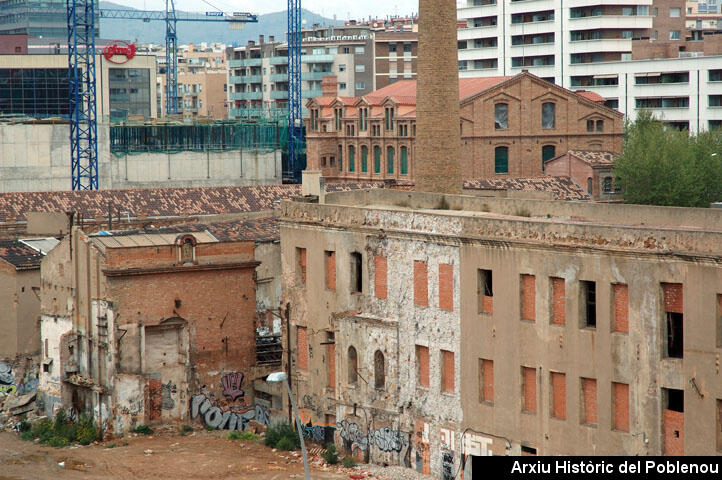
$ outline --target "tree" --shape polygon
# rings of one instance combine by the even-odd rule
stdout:
[[[711,202],[722,201],[722,130],[706,131],[696,135],[690,135],[685,131],[667,128],[647,111],[643,111],[638,114],[636,122],[626,124],[623,152],[614,162],[615,181],[622,187],[626,203],[692,207],[708,207]]]

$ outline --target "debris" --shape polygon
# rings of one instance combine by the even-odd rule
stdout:
[[[147,456],[149,456],[153,454],[153,451],[149,449],[145,449],[147,450],[144,450],[144,454]]]
[[[65,462],[63,461],[64,462],[60,462],[59,461],[58,466],[63,467],[65,467]]]

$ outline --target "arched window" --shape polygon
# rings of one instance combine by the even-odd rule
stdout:
[[[408,149],[405,145],[400,148],[400,163],[401,161],[400,168],[400,172],[403,176],[404,175],[408,174]]]
[[[387,146],[387,173],[390,174],[394,174],[394,163],[395,161],[394,156],[395,152],[393,147],[389,146],[388,148]]]
[[[385,359],[383,353],[379,350],[377,350],[374,355],[374,372],[375,388],[380,389],[385,388]]]
[[[361,146],[361,171],[364,173],[368,172],[368,164],[367,166],[368,158],[368,148],[366,145],[362,145],[364,146]]]
[[[495,173],[500,174],[504,174],[508,173],[508,147],[504,146],[499,146],[495,148]]]
[[[351,144],[348,148],[349,170],[349,172],[355,172],[355,147]]]
[[[358,375],[358,362],[357,353],[355,347],[351,346],[348,349],[347,361],[348,363],[348,383],[352,385],[357,383]]]
[[[544,171],[545,167],[545,163],[549,160],[555,157],[555,146],[553,145],[546,145],[542,147],[542,171]]]
[[[591,177],[590,176],[587,180],[587,190],[590,195],[593,195],[593,181]]]
[[[547,102],[542,104],[542,128],[547,129],[551,129],[555,128],[555,104],[551,102]]]
[[[373,147],[374,159],[374,173],[376,174],[380,174],[380,170],[381,148],[377,145]]]
[[[495,129],[499,130],[508,129],[508,104],[504,103],[499,103],[494,105],[494,119]]]
[[[193,240],[187,237],[183,242],[181,248],[181,263],[193,262]]]

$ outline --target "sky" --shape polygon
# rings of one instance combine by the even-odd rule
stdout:
[[[405,15],[418,12],[418,0],[301,0],[302,7],[331,19],[335,13],[339,20],[351,18],[358,19],[372,17],[383,17],[389,15]],[[261,14],[286,10],[288,0],[266,0],[261,2],[246,0],[206,0],[222,11],[241,11]],[[108,0],[117,3],[140,9],[155,10],[163,10],[165,6],[165,0]],[[215,10],[202,0],[175,0],[175,5],[177,10],[201,12]]]

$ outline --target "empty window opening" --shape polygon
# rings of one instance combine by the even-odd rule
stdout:
[[[537,449],[533,447],[523,445],[522,444],[521,449],[522,456],[536,456],[537,454]]]
[[[374,355],[374,383],[376,389],[381,389],[385,388],[385,358],[383,354],[380,350],[377,350]]]
[[[352,293],[361,293],[363,290],[362,260],[362,254],[358,252],[352,252],[350,259],[350,274],[351,284],[350,288]]]
[[[589,328],[596,328],[596,284],[592,281],[580,281],[580,301],[582,321],[583,321],[582,327]]]
[[[493,314],[493,278],[491,270],[479,269],[477,275],[477,286],[478,308],[479,313]]]
[[[358,375],[358,360],[356,348],[351,345],[348,349],[347,360],[347,376],[349,385],[354,385],[357,383]]]
[[[683,314],[674,312],[667,312],[667,356],[671,358],[683,358]]]
[[[665,409],[683,413],[684,411],[684,391],[676,389],[664,389],[663,395],[665,403]]]

